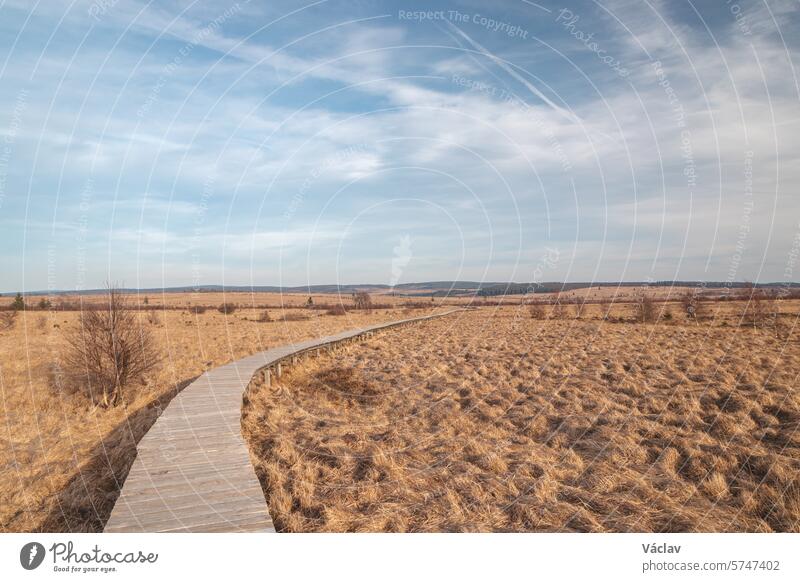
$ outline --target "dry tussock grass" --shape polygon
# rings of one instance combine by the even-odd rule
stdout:
[[[244,409],[243,428],[275,522],[282,531],[584,531],[588,532],[753,531],[800,531],[800,395],[796,392],[800,357],[797,336],[781,342],[769,331],[704,325],[611,325],[598,320],[533,320],[525,307],[474,311],[393,331],[367,343],[289,370],[278,387],[254,389]]]
[[[122,405],[105,409],[95,406],[74,386],[62,383],[58,366],[65,356],[65,335],[77,325],[78,312],[20,312],[10,327],[0,330],[0,531],[100,531],[107,520],[121,485],[135,457],[135,446],[178,390],[204,371],[263,349],[397,318],[399,313],[348,313],[346,317],[329,317],[317,312],[305,321],[287,321],[280,309],[273,312],[278,321],[257,322],[262,311],[241,307],[229,315],[212,310],[201,313],[166,309],[153,320],[145,310],[136,315],[153,336],[162,358],[161,365],[131,382]],[[150,296],[151,304],[165,299],[167,304],[186,299],[186,293],[175,296]],[[262,298],[269,303],[280,303],[280,296]]]

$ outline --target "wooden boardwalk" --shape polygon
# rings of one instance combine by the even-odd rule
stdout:
[[[268,350],[206,372],[175,397],[164,412],[137,445],[137,455],[104,531],[109,532],[275,532],[261,487],[250,461],[248,448],[241,434],[241,411],[244,392],[254,375],[261,370],[279,375],[281,365],[304,353],[369,336],[375,331],[446,315],[458,310],[372,326]]]

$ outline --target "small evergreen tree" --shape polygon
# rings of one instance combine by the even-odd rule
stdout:
[[[15,297],[11,305],[11,309],[16,311],[20,311],[25,309],[25,304],[22,295],[18,292]]]

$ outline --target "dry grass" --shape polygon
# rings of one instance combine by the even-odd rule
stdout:
[[[293,309],[308,307],[308,298],[312,298],[312,307],[317,308],[323,306],[341,304],[349,306],[356,305],[352,293],[337,294],[333,293],[316,294],[255,292],[188,292],[146,293],[130,294],[132,302],[144,309],[163,307],[170,309],[188,309],[199,306],[216,309],[223,303],[231,303],[242,309],[255,308],[279,309],[284,307]],[[60,305],[77,306],[82,302],[86,304],[99,304],[102,300],[102,294],[80,295],[63,294],[54,296],[26,295],[24,299],[28,308],[37,308],[42,300],[51,301],[53,309],[59,309]],[[398,309],[408,302],[430,302],[429,297],[409,297],[400,295],[376,294],[372,299],[373,303],[388,304]],[[468,303],[471,298],[465,297],[460,298],[455,297],[446,299],[448,303]],[[1,297],[0,307],[7,308],[13,301],[14,297]],[[437,298],[437,306],[443,301]],[[518,301],[522,296],[514,296]]]
[[[205,306],[215,309],[222,303],[231,302],[242,308],[266,308],[275,309],[283,307],[293,308],[306,307],[309,296],[314,307],[340,304],[354,307],[353,294],[319,294],[251,292],[189,292],[143,293],[133,296],[134,302],[144,308],[162,306],[171,309]],[[639,295],[644,292],[658,301],[668,299],[678,301],[688,292],[703,296],[731,296],[744,293],[742,289],[671,287],[602,286],[583,288],[557,293],[541,293],[534,295],[538,300],[551,301],[557,296],[566,301],[584,300],[588,302],[607,301],[631,302]],[[387,290],[371,291],[371,299],[373,303],[389,304],[394,308],[401,308],[408,303],[429,305],[430,297],[405,295],[398,290],[394,296]],[[81,302],[96,303],[103,298],[99,295],[66,295],[51,296],[27,295],[24,302],[30,307],[37,307],[42,300],[51,301],[56,310],[60,304],[76,305]],[[474,302],[480,303],[484,301],[499,302],[509,306],[529,300],[530,296],[516,295],[472,298],[467,296],[442,298],[436,298],[435,304],[465,305]],[[11,296],[0,299],[0,305],[7,306],[14,300]]]
[[[77,325],[78,312],[20,312],[8,328],[0,328],[0,531],[101,531],[135,455],[135,443],[142,437],[178,390],[205,370],[267,348],[401,317],[399,312],[348,313],[346,317],[329,317],[315,310],[304,321],[288,321],[280,309],[272,311],[275,322],[257,322],[262,311],[246,307],[248,299],[224,297],[240,306],[233,314],[222,314],[212,308],[201,314],[186,310],[165,310],[152,319],[147,310],[136,313],[141,325],[150,331],[163,358],[159,367],[131,382],[122,405],[105,409],[95,406],[75,387],[57,385],[58,372],[65,355],[65,335]],[[149,304],[176,304],[188,295],[164,296],[150,294]],[[219,305],[223,296],[203,297],[203,303]],[[270,304],[280,304],[280,295],[259,298]]]
[[[255,389],[242,414],[244,431],[276,525],[284,531],[708,531],[800,531],[800,395],[797,391],[800,356],[797,333],[783,341],[767,330],[734,326],[740,306],[724,305],[713,320],[697,323],[680,318],[668,325],[612,324],[601,320],[600,306],[588,306],[583,320],[534,320],[526,307],[478,310],[391,331],[363,344],[291,369],[276,387]],[[636,309],[631,304],[624,315],[632,319]]]

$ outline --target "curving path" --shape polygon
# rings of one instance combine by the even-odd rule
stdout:
[[[303,354],[370,336],[375,331],[447,315],[460,310],[456,309],[443,313],[382,324],[267,350],[206,372],[175,397],[164,412],[137,445],[137,456],[126,479],[104,532],[275,532],[261,487],[250,461],[248,449],[241,434],[241,411],[243,395],[253,376],[262,369],[268,379],[273,373],[280,377],[281,365]]]

